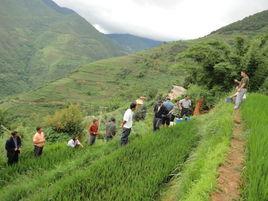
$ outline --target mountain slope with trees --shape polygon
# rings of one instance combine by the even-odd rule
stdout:
[[[65,76],[76,69],[82,64],[91,62],[95,60],[124,54],[122,49],[110,39],[98,31],[84,19],[70,9],[60,7],[51,0],[1,0],[0,15],[0,72],[0,86],[0,98],[4,96],[13,94],[41,86],[45,83]]]

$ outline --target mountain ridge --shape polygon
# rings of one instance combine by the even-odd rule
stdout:
[[[143,37],[137,36],[130,34],[125,34],[115,33],[113,34],[106,34],[106,35],[117,43],[124,49],[129,53],[131,53],[139,51],[146,49],[152,48],[162,44],[165,41],[159,41]]]

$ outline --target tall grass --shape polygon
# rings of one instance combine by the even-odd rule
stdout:
[[[44,152],[41,158],[36,158],[33,153],[33,149],[23,149],[21,155],[20,159],[19,164],[12,166],[8,166],[5,164],[1,166],[0,167],[0,176],[1,174],[0,187],[1,187],[8,184],[9,182],[22,175],[26,175],[30,176],[37,172],[39,174],[43,171],[47,171],[52,168],[68,159],[69,158],[77,157],[82,152],[81,150],[77,151],[72,150],[67,147],[66,144],[60,143],[62,144],[56,144],[47,146],[44,148]]]
[[[64,148],[65,152],[64,159],[62,157],[58,158],[59,161],[62,160],[62,162],[56,165],[50,162],[46,163],[47,171],[40,172],[38,169],[36,171],[32,171],[31,174],[20,175],[19,177],[12,177],[13,181],[9,183],[0,190],[0,200],[4,200],[15,201],[25,199],[33,193],[40,191],[44,188],[48,188],[52,184],[62,178],[67,177],[77,170],[86,169],[92,164],[96,162],[101,158],[104,157],[114,151],[118,148],[117,142],[113,142],[108,144],[86,148],[82,150],[69,150],[77,152],[76,156],[68,154],[68,150]]]
[[[153,200],[170,173],[177,167],[183,164],[197,140],[195,121],[183,124],[170,129],[164,129],[155,135],[146,135],[139,140],[137,139],[126,147],[119,149],[110,155],[102,158],[97,162],[85,169],[75,171],[66,177],[43,189],[39,194],[35,194],[29,197],[28,200],[95,200],[93,201],[102,200]]]
[[[231,133],[232,135],[233,121],[232,112],[233,110],[231,105],[220,102],[209,114],[201,116],[196,119],[196,123],[198,126],[198,132],[201,138],[196,148],[187,161],[181,173],[172,181],[170,185],[163,189],[159,200],[176,200],[199,201],[209,200],[210,192],[212,192],[216,186],[217,170],[219,165],[223,162],[229,148]]]
[[[245,120],[248,131],[247,155],[245,175],[244,199],[250,201],[268,201],[268,159],[267,161],[268,153],[268,96],[257,94],[251,94],[245,103],[242,107],[242,115],[244,120]]]

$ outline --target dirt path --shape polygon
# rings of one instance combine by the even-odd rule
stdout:
[[[245,159],[245,140],[243,137],[243,125],[241,121],[240,111],[235,111],[234,120],[234,126],[233,135],[231,141],[231,147],[226,160],[223,165],[219,167],[218,172],[219,172],[219,176],[217,180],[217,189],[211,196],[211,201],[229,201],[238,200],[240,197],[241,177],[241,173],[243,168],[243,164]]]

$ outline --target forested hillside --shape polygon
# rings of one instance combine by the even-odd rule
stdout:
[[[82,64],[88,63],[98,59],[121,55],[123,52],[121,48],[103,34],[100,33],[84,19],[73,11],[66,8],[62,8],[57,5],[51,0],[0,0],[0,15],[0,86],[0,99],[4,96],[35,88],[49,81],[63,77],[76,69]]]

